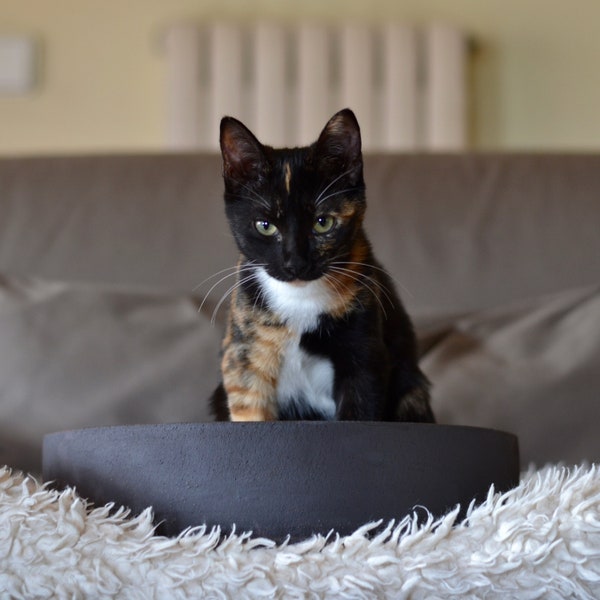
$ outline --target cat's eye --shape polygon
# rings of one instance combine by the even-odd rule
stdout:
[[[335,223],[334,217],[329,215],[318,217],[314,223],[313,227],[315,232],[319,234],[323,234],[331,231]]]
[[[275,235],[278,231],[277,227],[268,221],[264,220],[259,220],[255,222],[255,226],[258,232],[265,236],[271,236]]]

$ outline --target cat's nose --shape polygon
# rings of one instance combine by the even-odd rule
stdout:
[[[291,279],[301,279],[307,275],[309,267],[307,263],[297,258],[289,258],[284,261],[283,266],[283,270],[286,275]]]
[[[287,276],[291,279],[295,279],[299,276],[298,270],[296,266],[290,263],[285,263],[283,266],[283,270],[286,276]]]

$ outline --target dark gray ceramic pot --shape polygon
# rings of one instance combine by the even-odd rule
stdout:
[[[101,504],[112,502],[128,506],[136,513],[151,505],[162,534],[174,535],[190,525],[220,525],[226,533],[234,523],[238,532],[251,531],[256,535],[283,541],[289,533],[293,541],[333,530],[345,535],[371,520],[402,518],[421,505],[438,517],[460,503],[464,510],[473,499],[484,500],[491,483],[499,490],[508,490],[519,481],[518,443],[514,435],[478,428],[419,424],[348,422],[278,422],[270,423],[219,423],[124,426],[78,430],[47,435],[44,441],[43,478],[59,487],[76,486],[79,494]]]

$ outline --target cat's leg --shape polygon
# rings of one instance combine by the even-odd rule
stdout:
[[[275,389],[275,381],[267,374],[258,369],[253,368],[245,352],[236,347],[229,347],[224,354],[222,367],[224,386],[227,396],[227,404],[231,421],[271,421],[277,419],[277,411]]]
[[[406,422],[415,422],[434,423],[435,419],[430,404],[429,382],[422,372],[418,369],[407,373],[400,369],[394,369],[391,375],[389,395],[388,414],[386,420],[394,420]]]
[[[375,421],[384,420],[384,408],[385,388],[382,378],[363,368],[355,368],[352,373],[346,373],[341,377],[337,378],[335,394],[336,407],[336,420],[342,420]]]
[[[435,418],[431,409],[429,393],[429,384],[423,375],[417,384],[400,397],[395,416],[397,421],[407,421],[411,423],[435,423]]]
[[[419,373],[420,377],[414,377],[418,381],[408,390],[404,381],[401,386],[392,385],[388,394],[379,380],[374,379],[363,373],[356,376],[346,378],[339,386],[336,396],[337,409],[335,417],[339,420],[362,420],[366,421],[377,420],[434,423],[435,419],[430,406],[429,385],[425,377]],[[399,387],[404,387],[402,392],[399,396]]]
[[[227,401],[227,395],[222,383],[220,383],[211,396],[209,402],[211,409],[216,421],[228,421],[230,417]]]
[[[346,354],[345,360],[337,362],[335,399],[336,403],[336,418],[340,420],[373,420],[419,422],[436,422],[430,406],[429,382],[417,366],[401,362],[391,365],[387,353],[380,347],[375,345],[370,347],[364,346],[353,356],[351,351]]]
[[[245,323],[243,332],[229,336],[229,341],[225,344],[222,362],[223,385],[226,392],[230,417],[231,421],[269,421],[278,419],[277,394],[278,381],[284,350],[289,340],[289,331],[278,323],[269,322],[260,319]]]

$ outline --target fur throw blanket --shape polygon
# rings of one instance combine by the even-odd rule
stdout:
[[[150,509],[132,518],[124,508],[114,511],[111,505],[93,508],[72,489],[57,492],[6,468],[0,468],[0,598],[297,598],[427,598],[505,598],[528,599],[600,598],[600,470],[597,466],[568,469],[552,466],[526,473],[517,489],[498,495],[492,489],[483,505],[470,507],[466,521],[457,524],[457,511],[419,526],[414,514],[369,536],[373,523],[346,537],[315,537],[298,544],[279,545],[247,534],[232,534],[219,543],[219,531],[199,527],[172,538],[154,536]]]

